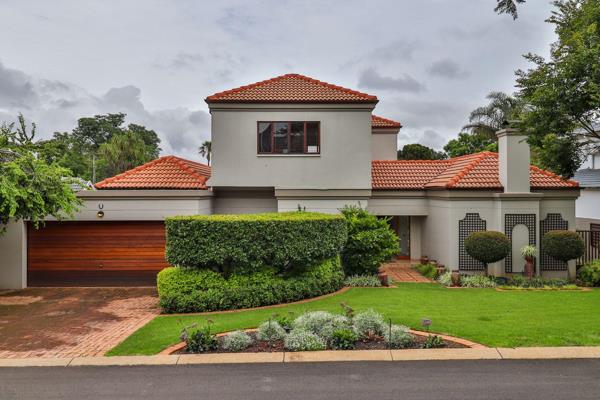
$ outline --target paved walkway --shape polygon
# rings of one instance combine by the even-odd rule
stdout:
[[[387,273],[389,277],[391,277],[393,281],[398,282],[416,282],[429,283],[433,281],[423,276],[417,271],[410,266],[415,263],[414,261],[406,260],[396,260],[386,263],[381,266],[381,270]]]
[[[7,292],[0,294],[0,359],[31,358],[55,358],[101,356],[160,313],[155,288],[31,288],[18,291]]]

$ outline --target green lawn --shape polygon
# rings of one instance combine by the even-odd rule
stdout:
[[[156,354],[170,345],[177,343],[181,327],[196,323],[202,326],[209,317],[214,323],[213,327],[216,332],[255,327],[274,313],[284,314],[291,310],[297,314],[307,310],[325,310],[342,313],[340,303],[345,302],[358,311],[370,308],[376,309],[397,323],[404,324],[416,329],[420,329],[421,317],[432,318],[431,330],[469,339],[490,346],[502,347],[535,346],[600,345],[600,290],[584,291],[511,291],[499,292],[492,289],[447,289],[436,284],[418,284],[404,283],[393,289],[371,288],[354,288],[344,293],[312,302],[272,309],[215,314],[208,316],[159,316],[136,332],[107,354],[112,355]]]

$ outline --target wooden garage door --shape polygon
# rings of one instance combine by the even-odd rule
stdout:
[[[168,266],[164,258],[165,248],[165,230],[163,221],[105,221],[101,222],[47,222],[45,226],[36,230],[32,226],[28,226],[28,286],[138,286],[155,285],[157,272]]]

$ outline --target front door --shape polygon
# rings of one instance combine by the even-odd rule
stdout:
[[[390,221],[392,229],[394,230],[399,238],[399,242],[401,251],[400,252],[398,258],[403,259],[410,259],[410,216],[394,216]]]

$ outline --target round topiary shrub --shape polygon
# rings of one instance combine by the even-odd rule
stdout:
[[[325,340],[321,338],[317,335],[313,333],[307,331],[299,330],[294,330],[284,338],[284,345],[287,350],[292,351],[310,351],[325,350],[326,346]]]
[[[543,251],[553,259],[566,262],[580,257],[585,253],[585,244],[579,235],[575,231],[561,230],[546,232],[542,239],[542,245]]]
[[[511,241],[505,234],[495,231],[480,231],[469,234],[464,242],[465,250],[471,257],[486,264],[488,264],[502,260],[508,255],[511,250]]]

